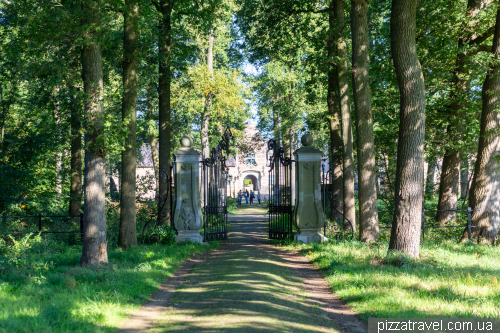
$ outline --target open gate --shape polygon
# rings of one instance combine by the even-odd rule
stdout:
[[[293,211],[292,200],[292,164],[294,161],[289,157],[284,157],[284,148],[278,146],[275,140],[271,139],[268,143],[269,178],[269,239],[285,239],[292,236]],[[270,157],[269,152],[273,152]]]
[[[202,179],[204,206],[204,241],[219,240],[226,240],[228,232],[227,219],[227,193],[226,193],[228,174],[228,169],[226,165],[227,156],[229,156],[229,144],[232,138],[232,132],[227,128],[224,133],[216,148],[212,148],[210,158],[204,158],[201,162],[203,166]]]

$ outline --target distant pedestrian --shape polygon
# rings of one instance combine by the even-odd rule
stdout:
[[[251,191],[250,194],[250,205],[254,204],[253,203],[253,201],[255,197],[255,195],[253,191]]]
[[[261,195],[259,190],[257,194],[258,205],[260,206],[261,204]]]
[[[237,203],[238,207],[241,207],[243,195],[242,191],[240,190],[238,193],[237,199]]]
[[[247,206],[249,203],[249,194],[247,189],[244,193],[244,195],[246,202]]]

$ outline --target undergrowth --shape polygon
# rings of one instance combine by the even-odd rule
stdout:
[[[390,318],[455,317],[485,317],[496,318],[500,317],[500,247],[480,246],[472,244],[458,244],[454,241],[441,240],[426,243],[422,248],[420,259],[414,259],[397,252],[388,252],[388,242],[374,242],[368,246],[361,242],[334,240],[321,244],[299,245],[295,243],[285,246],[289,249],[298,249],[316,265],[324,270],[324,274],[332,289],[339,297],[345,301],[366,321],[369,317]]]
[[[81,246],[77,245],[71,246],[55,240],[37,235],[29,235],[17,240],[12,237],[0,239],[0,332],[109,332],[116,331],[119,324],[132,310],[137,308],[144,302],[159,288],[159,284],[167,279],[176,269],[183,260],[194,254],[202,252],[217,245],[213,243],[210,247],[197,244],[151,245],[144,245],[124,251],[117,248],[109,248],[109,263],[93,268],[83,268],[78,266],[81,254]]]

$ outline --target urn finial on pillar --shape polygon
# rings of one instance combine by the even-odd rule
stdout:
[[[316,148],[312,146],[313,138],[310,134],[306,134],[300,139],[303,146],[294,152],[295,158],[295,168],[296,172],[295,183],[296,198],[294,216],[294,224],[298,231],[294,238],[297,241],[306,243],[327,241],[327,238],[320,232],[325,222],[325,218],[321,201],[321,160],[322,152]]]
[[[193,141],[191,137],[185,135],[180,139],[181,147],[174,154],[176,163],[174,168],[175,190],[174,194],[175,200],[174,225],[177,232],[175,239],[176,242],[188,241],[202,243],[203,240],[200,234],[202,214],[199,187],[199,165],[200,153],[191,147]]]

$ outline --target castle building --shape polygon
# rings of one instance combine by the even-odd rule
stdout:
[[[271,152],[267,153],[267,141],[261,138],[261,142],[254,142],[254,149],[252,153],[248,153],[244,156],[238,155],[226,163],[229,171],[229,181],[227,195],[234,197],[240,189],[241,191],[247,190],[260,191],[262,195],[268,194],[270,181],[268,171],[269,169],[268,162]],[[256,123],[252,121],[247,121],[244,135],[247,138],[257,138],[258,131],[256,128]]]
[[[252,144],[253,151],[244,155],[240,153],[226,161],[229,175],[226,192],[228,196],[235,197],[240,190],[256,191],[260,191],[262,195],[267,195],[269,191],[269,171],[268,160],[272,152],[267,153],[267,141],[258,135],[258,131],[255,122],[250,120],[245,123],[244,139],[253,139]],[[154,175],[154,169],[151,148],[148,144],[141,146],[136,171],[136,175],[138,186],[138,191],[142,190],[144,193],[139,194],[144,198],[151,199],[155,197],[155,182],[151,180]],[[114,182],[119,189],[119,182],[118,175],[113,175]],[[260,142],[255,142],[256,138]]]

